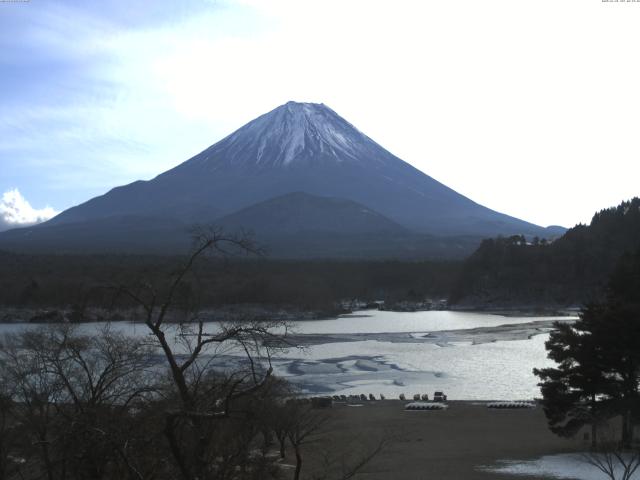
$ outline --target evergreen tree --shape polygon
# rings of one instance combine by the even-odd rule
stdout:
[[[527,244],[521,236],[501,237],[483,241],[477,250],[465,261],[451,292],[450,302],[480,305],[511,305],[518,306],[531,304],[565,306],[585,303],[603,292],[607,284],[607,280],[614,270],[619,259],[625,252],[632,251],[640,247],[640,198],[635,198],[616,207],[597,212],[589,225],[578,225],[550,243],[545,239]]]
[[[609,402],[602,396],[608,387],[602,368],[602,358],[597,338],[590,329],[591,325],[588,319],[599,315],[600,307],[596,305],[589,305],[581,313],[581,319],[573,324],[556,322],[555,328],[546,344],[549,358],[559,364],[557,368],[534,369],[534,373],[542,379],[540,385],[543,396],[543,405],[551,431],[561,436],[573,436],[585,425],[590,424],[592,428],[592,442],[596,442],[596,427],[604,413]]]
[[[622,443],[629,446],[633,440],[633,430],[634,416],[637,416],[640,409],[640,249],[635,254],[623,256],[612,276],[604,311],[599,319],[594,320],[599,328],[598,333],[607,348],[603,352],[604,370],[611,388],[610,393],[615,404],[615,411],[622,416]]]
[[[634,255],[624,256],[610,279],[608,292],[604,301],[591,304],[582,309],[579,320],[572,324],[557,323],[546,345],[548,356],[559,365],[555,368],[535,369],[534,373],[540,377],[543,404],[550,428],[554,433],[564,436],[572,436],[587,423],[592,425],[594,443],[597,423],[601,420],[617,415],[622,417],[622,441],[625,446],[632,443],[633,419],[637,413],[640,397],[640,250]]]

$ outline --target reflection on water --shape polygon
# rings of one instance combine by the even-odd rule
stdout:
[[[567,317],[508,317],[484,313],[445,311],[404,312],[394,312],[371,310],[349,315],[344,315],[334,319],[298,322],[296,325],[301,333],[372,333],[395,332],[418,332],[465,329],[480,327],[487,327],[508,324],[526,323],[536,320],[562,319]]]
[[[351,334],[349,342],[340,342],[340,335],[325,343],[312,343],[304,349],[293,348],[274,359],[275,372],[295,382],[308,393],[382,393],[390,399],[400,394],[431,393],[435,390],[445,390],[451,399],[525,399],[540,395],[532,369],[550,365],[543,346],[547,336],[529,324],[540,321],[540,325],[547,325],[550,319],[567,320],[567,317],[509,317],[479,313],[437,311],[402,313],[374,311],[367,311],[327,320],[292,322],[297,335],[317,334]],[[383,341],[385,337],[358,340],[357,334],[402,332],[406,334],[466,330],[459,338],[464,341],[451,341],[445,344],[415,341],[421,335],[406,335],[414,340],[410,343],[404,343],[396,338],[392,341]],[[121,322],[111,324],[111,328],[131,336],[150,338],[145,325]],[[501,325],[512,325],[487,342],[485,334],[468,329],[495,327]],[[241,352],[226,349],[215,353],[220,356],[219,365],[229,365]],[[0,333],[16,332],[36,326],[28,324],[0,324]],[[84,333],[93,334],[105,324],[82,324],[77,328]],[[531,328],[532,336],[528,339],[513,339],[527,337],[509,335],[514,331]],[[216,330],[217,324],[210,324],[210,331]]]
[[[582,454],[578,453],[570,453],[545,456],[534,460],[507,460],[499,462],[499,466],[481,468],[481,470],[503,474],[522,476],[524,480],[528,477],[539,477],[565,479],[588,480],[600,480],[607,477],[601,471],[587,462]],[[622,469],[619,465],[615,465],[614,472],[616,478],[623,478],[623,474]],[[630,480],[640,480],[640,471],[638,471],[630,477]]]

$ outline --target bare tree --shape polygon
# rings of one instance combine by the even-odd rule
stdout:
[[[163,282],[158,280],[117,287],[115,291],[139,307],[148,336],[142,339],[121,335],[108,325],[89,336],[77,327],[65,324],[31,330],[3,339],[0,353],[0,479],[85,480],[160,480],[180,478],[187,480],[262,480],[282,478],[282,470],[269,450],[275,433],[283,453],[287,443],[292,446],[296,459],[295,479],[301,479],[304,446],[313,456],[316,441],[328,433],[320,431],[328,413],[312,410],[307,402],[285,403],[296,394],[286,382],[274,376],[271,360],[275,350],[289,347],[286,324],[246,318],[235,321],[208,323],[197,307],[197,262],[210,251],[225,256],[240,252],[257,252],[246,237],[225,236],[220,230],[199,230],[193,253]],[[350,478],[372,458],[365,456],[353,463],[342,457],[338,478]],[[13,451],[25,466],[20,470],[8,461]]]
[[[48,480],[54,480],[56,468],[55,456],[52,451],[52,444],[56,438],[55,419],[55,402],[62,398],[62,384],[48,373],[47,368],[38,352],[23,348],[21,335],[8,335],[3,340],[0,350],[0,370],[4,382],[12,386],[12,396],[21,408],[15,409],[14,414],[18,422],[22,424],[31,448],[25,448],[21,453],[27,462],[32,464],[34,458],[41,465]]]
[[[630,480],[634,475],[640,466],[640,450],[637,446],[626,449],[623,442],[614,440],[615,436],[608,425],[605,425],[605,429],[600,434],[600,439],[595,447],[589,452],[582,455],[584,461],[597,469],[605,475],[611,480]]]
[[[71,478],[109,478],[121,469],[120,477],[143,480],[144,476],[135,467],[134,455],[129,455],[128,446],[136,432],[132,427],[131,405],[152,391],[145,369],[149,362],[149,350],[135,340],[110,331],[107,327],[90,336],[78,334],[74,327],[63,324],[29,331],[4,338],[0,356],[0,373],[3,381],[14,386],[11,395],[15,406],[11,414],[14,423],[21,426],[21,432],[34,448],[22,447],[21,455],[34,476],[40,470],[49,480]]]
[[[303,467],[308,461],[307,456],[311,459],[311,463],[314,467],[308,475],[314,480],[346,480],[352,478],[381,453],[391,439],[390,435],[384,434],[378,439],[374,438],[364,439],[356,434],[349,443],[342,439],[340,443],[350,445],[348,449],[336,451],[332,446],[334,435],[346,436],[346,432],[338,432],[331,426],[331,409],[316,409],[305,399],[298,396],[298,392],[290,385],[281,384],[277,395],[273,396],[266,417],[278,441],[279,456],[283,460],[286,456],[286,446],[288,442],[291,446],[296,460],[293,475],[294,480],[301,478]]]
[[[327,416],[322,412],[313,409],[307,404],[294,401],[288,404],[289,423],[286,428],[287,436],[293,448],[295,456],[296,462],[294,474],[294,480],[299,480],[303,465],[302,446],[316,440],[314,437],[322,426],[327,420]]]
[[[624,450],[617,444],[600,445],[597,449],[583,455],[585,461],[602,472],[611,480],[630,480],[633,476],[640,466],[640,452],[637,450]]]
[[[0,377],[0,480],[4,480],[10,478],[21,461],[21,459],[17,458],[12,455],[14,449],[17,442],[17,433],[13,427],[13,423],[12,419],[14,415],[15,404],[12,398],[12,392],[10,387]]]
[[[216,449],[216,433],[223,430],[218,424],[235,416],[246,416],[248,412],[233,408],[242,399],[254,395],[266,386],[272,375],[271,351],[278,342],[274,331],[285,326],[279,323],[252,320],[207,324],[196,308],[184,309],[177,323],[171,322],[170,313],[175,310],[189,278],[194,278],[197,260],[210,253],[225,257],[239,253],[250,254],[261,253],[249,237],[228,235],[218,228],[200,228],[195,231],[193,251],[183,264],[173,272],[164,287],[158,288],[147,282],[131,287],[122,285],[117,289],[142,309],[144,323],[157,342],[168,365],[172,385],[175,389],[178,405],[165,411],[164,433],[181,476],[186,480],[220,478],[219,471],[228,467],[217,462],[220,458]],[[223,348],[230,348],[243,354],[245,361],[231,372],[208,375],[213,357]]]

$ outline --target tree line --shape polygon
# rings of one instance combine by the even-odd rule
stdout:
[[[577,306],[596,299],[605,288],[608,277],[623,254],[632,252],[640,247],[640,198],[634,198],[615,207],[603,210],[594,215],[590,225],[579,225],[567,231],[563,236],[552,242],[541,239],[527,239],[522,236],[502,237],[484,240],[476,252],[465,261],[452,287],[451,298],[452,303],[485,306],[515,306],[524,305]]]
[[[192,291],[192,300],[204,308],[243,304],[256,304],[277,307],[288,307],[334,312],[338,302],[352,299],[397,301],[446,298],[460,266],[458,262],[436,262],[305,260],[296,261],[274,260],[265,257],[244,255],[230,258],[205,258],[194,267],[197,274],[182,285],[183,294]],[[144,278],[151,282],[162,282],[182,259],[178,257],[118,255],[31,255],[0,252],[0,305],[7,307],[68,309],[73,313],[72,318],[81,322],[88,307],[109,308],[113,306],[113,297],[108,287],[126,282],[133,278]],[[124,307],[133,305],[122,297],[120,306]]]

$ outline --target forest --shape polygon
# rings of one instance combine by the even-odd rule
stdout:
[[[470,257],[463,261],[337,260],[273,260],[258,251],[243,255],[207,256],[197,265],[196,275],[183,286],[183,297],[190,308],[217,308],[236,305],[256,305],[271,309],[298,311],[314,311],[319,316],[337,314],[344,304],[357,300],[364,303],[383,301],[392,306],[398,303],[447,299],[452,308],[560,308],[580,305],[597,298],[619,257],[640,247],[640,199],[634,199],[596,213],[589,225],[577,225],[555,241],[517,236],[486,239]],[[121,299],[115,304],[114,289],[119,285],[143,282],[156,283],[164,281],[184,259],[180,256],[124,255],[55,255],[0,252],[0,304],[6,309],[0,320],[9,321],[6,311],[13,309],[65,309],[72,321],[92,320],[87,312],[92,306],[104,309],[131,306]]]
[[[636,198],[596,213],[589,225],[580,224],[569,230],[561,237],[552,242],[535,238],[527,239],[521,236],[503,237],[484,240],[478,249],[464,263],[452,288],[450,299],[454,304],[484,306],[530,306],[537,305],[560,306],[578,306],[599,296],[604,289],[607,279],[623,254],[635,252],[640,246],[640,198]]]
[[[427,298],[439,299],[446,298],[460,268],[460,262],[343,261],[324,260],[294,261],[272,260],[268,258],[252,257],[224,259],[207,257],[197,266],[197,275],[183,288],[192,292],[191,303],[197,302],[199,308],[210,308],[228,305],[261,305],[265,307],[315,311],[333,313],[340,302],[358,299],[371,301],[380,300],[391,302],[402,300],[418,301]],[[39,309],[51,308],[72,310],[80,315],[86,307],[108,308],[113,306],[115,286],[143,281],[162,282],[180,263],[181,257],[106,255],[101,256],[49,255],[30,255],[2,253],[0,257],[0,304],[9,307]]]

